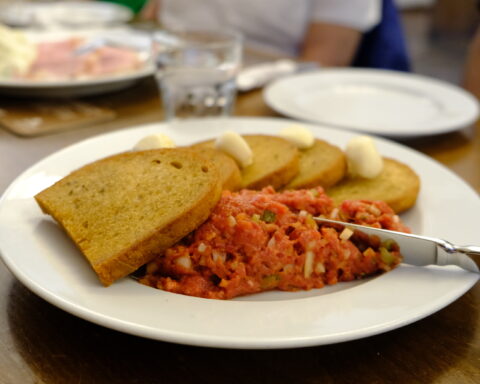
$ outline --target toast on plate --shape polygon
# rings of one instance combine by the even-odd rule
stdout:
[[[251,148],[253,155],[253,163],[245,168],[241,169],[241,188],[254,189],[260,189],[267,186],[271,186],[275,189],[279,189],[286,184],[298,173],[299,165],[299,152],[296,146],[285,139],[279,137],[266,135],[241,135]],[[210,140],[194,145],[197,146],[206,146],[213,147],[215,140]]]
[[[219,172],[223,189],[226,190],[231,190],[233,191],[239,189],[241,185],[241,173],[239,167],[233,158],[232,158],[223,152],[207,146],[201,145],[195,145],[191,148],[199,152],[217,165]]]
[[[368,200],[380,200],[385,201],[397,214],[410,208],[415,204],[420,188],[420,180],[417,174],[408,166],[398,161],[384,157],[384,166],[380,175],[374,178],[370,179],[355,177],[347,177],[337,184],[326,190],[326,192],[338,205],[345,200],[365,199]]]
[[[66,232],[88,260],[102,283],[106,286],[129,274],[174,244],[206,220],[220,197],[221,185],[217,167],[205,157],[188,149],[170,148],[117,154],[88,164],[70,174],[34,197],[44,212],[52,216]]]
[[[343,151],[339,148],[322,140],[315,139],[313,146],[299,151],[299,173],[283,188],[290,189],[312,188],[319,185],[325,188],[328,188],[343,179],[347,171],[347,164],[346,157]]]

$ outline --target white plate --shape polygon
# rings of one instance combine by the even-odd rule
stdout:
[[[154,74],[155,68],[150,56],[150,48],[151,40],[148,34],[128,28],[117,28],[103,29],[99,28],[74,31],[61,30],[37,32],[25,30],[26,36],[33,42],[64,40],[73,36],[86,38],[92,40],[106,36],[117,41],[123,41],[126,45],[138,49],[139,54],[144,63],[139,69],[120,74],[108,75],[93,78],[83,78],[63,80],[48,80],[44,81],[24,79],[10,79],[0,78],[0,94],[13,96],[49,98],[62,97],[79,97],[96,95],[120,90],[130,87],[142,79]]]
[[[125,23],[129,21],[133,18],[133,12],[128,8],[123,5],[105,2],[65,1],[53,3],[41,3],[29,1],[15,1],[9,4],[3,4],[0,8],[0,21],[8,25],[19,27],[43,26],[44,27],[60,26],[67,27],[80,27],[96,25],[105,25],[117,23]]]
[[[392,71],[365,69],[324,69],[283,78],[269,85],[264,92],[266,103],[276,111],[290,117],[350,130],[360,131],[390,137],[410,137],[443,133],[464,128],[475,122],[479,115],[478,101],[470,94],[458,87],[442,81],[418,75]]]
[[[270,292],[224,301],[195,298],[153,289],[126,278],[107,288],[102,287],[93,272],[67,237],[49,217],[41,213],[32,196],[74,169],[101,157],[129,149],[143,136],[161,131],[173,138],[177,144],[188,144],[198,140],[215,137],[225,128],[244,133],[275,133],[292,121],[277,119],[258,119],[241,118],[216,121],[206,120],[173,127],[160,124],[138,127],[95,137],[59,151],[36,164],[17,178],[8,189],[0,201],[0,252],[6,265],[23,284],[49,302],[73,314],[98,324],[124,332],[149,338],[193,345],[235,348],[275,348],[296,347],[334,343],[360,338],[388,331],[413,322],[437,311],[455,300],[475,284],[479,276],[453,267],[411,267],[403,265],[391,272],[368,280],[339,284],[321,289],[304,292]],[[480,215],[480,201],[476,193],[454,174],[426,156],[400,145],[378,138],[379,151],[412,165],[421,177],[422,188],[417,205],[402,218],[418,233],[446,238],[459,244],[472,243],[478,240],[477,220]],[[311,126],[315,136],[343,146],[352,135],[346,132]]]

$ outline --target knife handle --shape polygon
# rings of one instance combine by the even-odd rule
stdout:
[[[469,245],[467,246],[454,246],[455,253],[456,252],[457,252],[465,254],[472,257],[473,259],[478,258],[476,259],[480,258],[480,246],[473,246]]]
[[[442,256],[438,259],[440,265],[454,264],[459,266],[470,271],[479,273],[480,269],[480,246],[457,246],[442,240],[437,241],[437,243],[440,247],[444,251]]]

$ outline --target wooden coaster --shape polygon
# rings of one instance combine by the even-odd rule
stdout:
[[[94,124],[102,123],[116,118],[116,112],[110,108],[98,106],[86,101],[70,100],[43,100],[33,101],[16,99],[14,100],[0,100],[0,125],[14,133],[23,136],[33,136],[45,134],[57,131],[71,129]]]

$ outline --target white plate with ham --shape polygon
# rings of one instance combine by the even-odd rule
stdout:
[[[150,39],[148,35],[127,29],[115,30],[102,30],[74,32],[59,31],[39,33],[11,31],[0,27],[0,49],[5,48],[5,61],[0,52],[0,61],[4,61],[0,68],[0,93],[15,96],[44,97],[73,97],[95,95],[124,89],[133,85],[141,79],[154,74],[154,65],[150,58]]]

